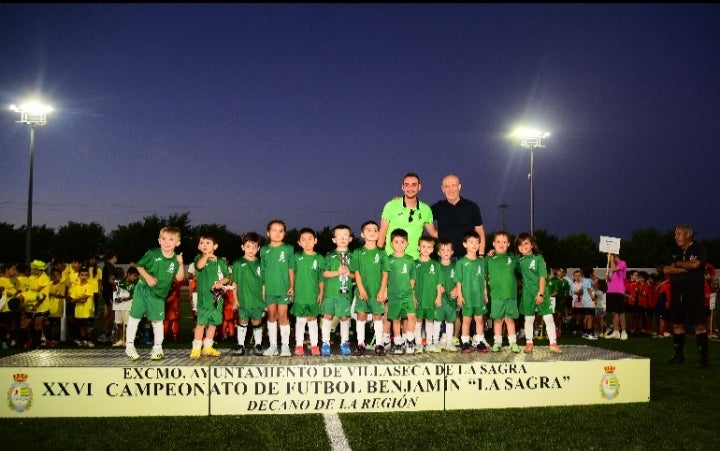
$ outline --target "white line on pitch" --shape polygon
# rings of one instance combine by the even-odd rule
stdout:
[[[331,449],[334,451],[348,451],[351,449],[348,443],[342,428],[342,424],[339,417],[335,412],[331,414],[324,414],[325,429],[331,444]]]

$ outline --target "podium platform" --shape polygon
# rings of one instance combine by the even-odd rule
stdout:
[[[511,353],[507,347],[496,353],[428,353],[408,355],[366,356],[291,357],[234,356],[228,352],[217,358],[206,357],[196,360],[189,359],[189,349],[166,349],[163,361],[150,361],[150,347],[138,349],[142,358],[131,363],[121,349],[109,348],[36,350],[0,358],[0,387],[5,384],[8,402],[0,409],[0,417],[56,417],[283,414],[392,411],[442,410],[647,402],[650,398],[650,362],[647,358],[589,346],[564,345],[562,354],[551,353],[547,346],[536,345],[532,353]]]

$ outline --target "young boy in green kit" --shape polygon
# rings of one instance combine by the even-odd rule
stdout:
[[[127,328],[126,347],[126,355],[133,361],[139,359],[134,343],[140,321],[145,314],[153,327],[154,344],[150,356],[151,360],[161,360],[164,356],[162,345],[164,338],[164,328],[163,323],[165,311],[165,300],[172,284],[173,278],[181,282],[184,278],[184,270],[182,254],[176,254],[175,250],[180,244],[181,234],[179,228],[168,226],[160,230],[158,241],[160,247],[148,250],[145,254],[136,264],[140,277],[133,294],[133,303],[130,310]]]
[[[325,258],[325,268],[323,272],[325,283],[325,295],[321,308],[323,316],[322,327],[322,345],[321,352],[323,356],[331,355],[330,342],[331,325],[334,318],[339,318],[341,345],[341,353],[346,356],[351,354],[349,342],[349,334],[352,298],[352,286],[355,275],[350,269],[351,261],[351,253],[348,246],[352,240],[352,232],[348,225],[340,224],[331,229],[333,236],[332,241],[336,244],[336,249],[328,253]]]
[[[391,232],[391,245],[394,251],[389,257],[390,271],[388,277],[388,299],[387,318],[392,324],[395,345],[394,354],[402,354],[406,351],[408,355],[415,353],[415,331],[417,300],[414,293],[416,277],[415,272],[415,261],[404,252],[408,245],[408,235],[406,231],[398,228]],[[405,320],[405,341],[403,337],[401,331],[403,320]],[[389,329],[386,333],[389,342]]]
[[[296,267],[295,278],[295,297],[291,312],[295,319],[295,339],[296,343],[295,352],[296,357],[305,355],[304,343],[305,329],[307,325],[311,355],[316,356],[320,355],[318,344],[319,332],[317,319],[320,314],[320,305],[324,296],[324,280],[322,276],[325,260],[323,256],[315,252],[314,248],[317,243],[317,236],[314,230],[307,228],[302,228],[299,233],[298,243],[302,249],[295,256]]]
[[[441,352],[438,344],[439,338],[435,337],[434,329],[437,311],[442,305],[442,295],[444,291],[444,274],[440,269],[440,263],[431,257],[435,247],[435,238],[428,236],[422,236],[418,243],[419,257],[415,264],[416,280],[415,291],[418,304],[416,314],[417,320],[415,328],[415,337],[420,338],[423,322],[425,326],[425,333],[428,352]],[[417,344],[417,353],[425,350],[422,344]]]
[[[470,340],[470,329],[473,319],[475,324],[475,334],[473,341],[478,352],[486,353],[490,351],[484,337],[484,316],[488,314],[487,305],[487,295],[485,289],[485,268],[484,261],[479,258],[480,244],[480,236],[475,230],[464,233],[463,244],[467,254],[457,261],[455,266],[457,282],[457,303],[462,313],[462,328],[461,332],[462,352],[467,353],[472,352]]]
[[[457,348],[453,342],[455,322],[457,314],[457,300],[458,294],[455,267],[455,263],[452,259],[453,251],[453,244],[451,240],[444,239],[438,241],[437,248],[437,253],[440,260],[440,272],[442,273],[443,287],[441,306],[437,309],[433,331],[433,342],[438,344],[438,350],[443,349],[450,352],[457,352]],[[441,342],[440,337],[440,333],[443,321],[445,325],[445,339]]]
[[[506,326],[510,350],[515,353],[520,352],[517,341],[515,321],[519,316],[517,299],[518,285],[518,274],[519,270],[517,258],[514,254],[508,253],[509,243],[509,233],[502,231],[495,233],[493,242],[494,254],[486,258],[487,272],[487,287],[491,300],[490,316],[493,321],[494,341],[492,348],[492,352],[499,352],[502,348],[502,340],[503,322]]]
[[[544,258],[540,252],[534,237],[528,233],[520,233],[514,242],[519,255],[518,264],[522,279],[522,292],[519,310],[525,316],[525,331],[533,331],[536,313],[540,316],[545,323],[550,344],[549,351],[556,353],[562,353],[561,349],[557,343],[557,337],[549,291],[546,282],[548,272]],[[532,333],[526,333],[525,353],[532,352],[534,346]]]
[[[376,344],[374,352],[378,355],[385,355],[385,349],[382,343],[383,331],[383,316],[385,312],[385,303],[387,299],[387,285],[389,268],[388,257],[386,252],[377,247],[377,242],[379,235],[379,225],[373,221],[367,221],[361,225],[361,236],[364,241],[364,245],[354,251],[351,260],[351,268],[354,272],[357,291],[355,310],[357,316],[356,323],[356,330],[357,342],[356,355],[360,356],[365,354],[365,326],[369,313],[372,318]]]
[[[288,309],[294,295],[295,277],[295,270],[294,247],[284,242],[286,226],[282,220],[276,219],[268,222],[267,233],[270,242],[263,246],[260,251],[261,271],[263,279],[263,290],[267,311],[267,330],[269,341],[269,346],[262,355],[266,356],[292,356],[289,345],[291,332],[289,322]],[[279,321],[282,350],[278,352],[277,342],[278,323]]]
[[[218,357],[222,354],[213,347],[216,328],[223,322],[223,313],[224,293],[226,286],[230,281],[229,272],[226,262],[215,255],[218,245],[213,237],[208,234],[204,234],[199,237],[198,249],[200,253],[194,260],[197,284],[198,300],[197,308],[198,312],[190,356],[191,359],[198,359],[201,355],[211,357]]]
[[[241,247],[245,255],[233,262],[231,277],[236,294],[236,308],[238,317],[237,336],[237,345],[233,352],[234,355],[245,356],[245,342],[249,323],[252,323],[253,331],[254,353],[258,356],[263,355],[262,342],[262,320],[265,309],[265,303],[262,296],[262,282],[260,264],[257,255],[260,249],[261,239],[260,235],[254,232],[249,232],[242,236]]]

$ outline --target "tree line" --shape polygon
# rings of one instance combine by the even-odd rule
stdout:
[[[70,222],[56,230],[46,226],[34,226],[31,233],[32,247],[31,259],[39,259],[50,263],[53,259],[68,261],[73,258],[84,260],[91,256],[100,258],[108,252],[117,252],[119,262],[128,263],[136,261],[149,249],[157,246],[158,231],[165,226],[176,226],[182,231],[182,242],[180,250],[188,263],[197,253],[197,241],[200,234],[209,234],[215,237],[219,245],[217,253],[231,262],[242,256],[241,245],[242,235],[228,230],[225,225],[215,224],[192,225],[189,219],[189,212],[172,214],[166,217],[152,215],[126,225],[122,225],[108,234],[98,222],[84,223]],[[535,230],[535,237],[548,265],[552,267],[605,267],[607,256],[599,251],[598,242],[582,231],[560,238],[545,230]],[[632,267],[655,267],[665,262],[674,245],[674,230],[662,232],[652,228],[634,231],[629,239],[621,239],[621,256]],[[24,262],[26,226],[16,227],[7,223],[0,223],[0,262]],[[318,237],[317,252],[324,254],[333,249],[331,225],[317,231]],[[720,260],[720,237],[712,239],[700,239],[707,248],[710,261],[717,267]],[[299,229],[289,229],[286,235],[286,242],[297,246]],[[351,244],[351,249],[362,246],[361,240],[358,233]],[[490,249],[493,237],[490,233],[486,240]],[[265,232],[257,230],[262,236]]]

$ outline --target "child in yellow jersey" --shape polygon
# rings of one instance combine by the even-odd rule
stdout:
[[[28,330],[33,346],[42,345],[46,345],[46,334],[49,323],[49,312],[50,308],[49,293],[51,281],[46,272],[47,265],[43,261],[35,260],[30,264],[31,272],[29,279],[29,286],[30,290],[24,293],[25,305],[26,314],[30,322]]]
[[[17,327],[19,320],[19,314],[20,300],[16,297],[18,290],[16,275],[17,275],[17,268],[16,264],[5,264],[0,267],[0,336],[3,340],[2,344],[3,348],[13,345],[13,340],[11,336]]]
[[[79,346],[91,348],[95,346],[90,339],[92,331],[92,326],[94,322],[94,307],[95,307],[93,295],[95,291],[91,283],[89,283],[89,272],[87,267],[81,267],[78,274],[78,283],[74,285],[70,288],[70,302],[74,305],[75,315],[75,326],[76,328],[74,336],[76,337],[75,343]]]
[[[51,283],[48,296],[49,308],[49,336],[47,335],[46,347],[50,347],[54,346],[56,341],[62,338],[62,318],[66,303],[69,297],[69,287],[67,283],[62,280],[62,270],[55,266],[51,271]]]

